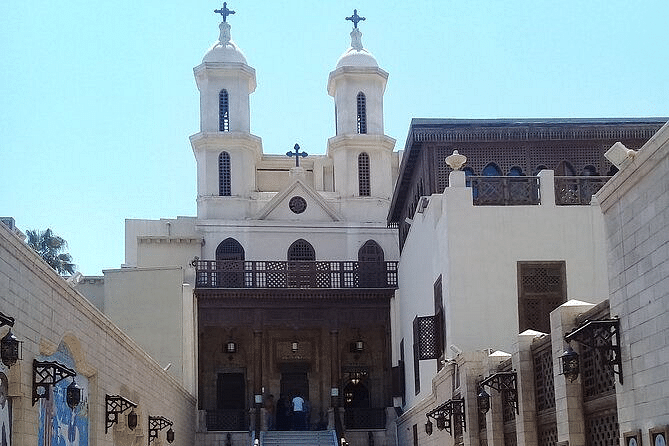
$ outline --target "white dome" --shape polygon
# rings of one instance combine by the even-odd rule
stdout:
[[[207,52],[203,58],[203,62],[231,62],[247,64],[246,58],[242,52],[233,41],[229,41],[226,45],[219,41],[214,44]]]
[[[231,39],[230,34],[230,25],[226,22],[221,22],[219,26],[220,32],[219,40],[208,50],[203,59],[203,62],[220,62],[239,63],[248,64],[243,53]]]
[[[357,50],[353,48],[349,48],[348,50],[341,55],[336,65],[336,68],[339,68],[343,66],[364,67],[378,67],[377,61],[373,55],[365,49]]]

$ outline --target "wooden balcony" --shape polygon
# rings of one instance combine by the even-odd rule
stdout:
[[[257,288],[340,289],[371,288],[378,289],[397,288],[397,261],[375,262],[339,261],[247,261],[235,260],[227,261],[205,260],[197,260],[193,263],[196,269],[196,288],[227,288],[240,289]]]
[[[606,176],[555,176],[555,199],[556,205],[589,205],[591,200],[592,195],[599,191],[603,185],[612,177]]]

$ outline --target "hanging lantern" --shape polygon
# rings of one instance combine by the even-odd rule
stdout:
[[[490,407],[490,395],[486,392],[484,388],[481,388],[481,390],[477,396],[478,409],[480,413],[485,414],[489,411]]]
[[[172,428],[171,428],[167,431],[166,438],[169,444],[170,443],[174,442],[175,436],[175,434]]]
[[[129,430],[133,430],[137,427],[138,423],[138,417],[137,413],[133,410],[128,414],[127,419],[127,423]]]
[[[74,379],[71,384],[67,387],[66,392],[66,402],[69,407],[73,410],[79,405],[81,398],[81,388],[77,385]]]
[[[8,367],[10,367],[16,363],[19,358],[19,353],[20,341],[14,336],[10,330],[0,341],[0,354],[2,362]]]
[[[562,367],[562,374],[572,382],[578,377],[579,373],[579,355],[572,348],[569,344],[568,344],[562,356],[560,356]]]
[[[432,435],[433,431],[433,424],[428,418],[428,420],[425,424],[425,431],[428,436]]]
[[[443,414],[439,414],[439,415],[436,419],[437,424],[437,428],[442,431],[445,427],[445,417]]]

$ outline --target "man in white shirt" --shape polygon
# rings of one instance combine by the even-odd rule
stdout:
[[[292,399],[293,411],[293,428],[296,430],[305,430],[305,423],[304,400],[299,394],[295,394],[297,395]]]

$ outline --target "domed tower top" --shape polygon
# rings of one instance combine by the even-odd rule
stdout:
[[[225,1],[223,7],[214,11],[223,17],[223,21],[219,24],[220,33],[219,40],[212,45],[203,58],[203,62],[230,62],[248,64],[243,53],[231,38],[230,25],[227,21],[227,17],[235,13],[235,11],[229,10]]]
[[[351,45],[340,57],[336,65],[336,69],[344,66],[361,67],[378,67],[376,60],[372,54],[367,50],[363,48],[362,41],[362,34],[358,26],[358,22],[366,20],[366,18],[358,16],[356,8],[354,11],[354,15],[345,19],[352,21],[354,26],[350,34],[351,38]]]

